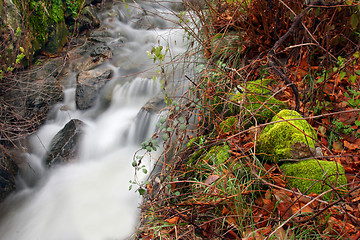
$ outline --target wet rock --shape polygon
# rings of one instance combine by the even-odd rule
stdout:
[[[76,105],[78,109],[83,110],[90,108],[94,105],[97,98],[99,92],[112,77],[113,73],[114,72],[110,69],[101,70],[97,69],[79,73],[77,80],[76,93]]]
[[[73,119],[67,123],[62,130],[57,133],[52,140],[50,147],[50,152],[45,161],[49,168],[55,165],[68,162],[72,160],[76,157],[79,147],[78,143],[81,136],[83,132],[83,128],[84,124],[81,120]]]
[[[104,45],[100,45],[91,50],[91,51],[89,56],[85,56],[77,61],[73,65],[75,71],[87,71],[96,67],[107,60],[112,58],[113,54],[111,50],[108,46]],[[86,49],[89,51],[91,49]],[[89,43],[89,48],[90,48],[90,44]]]
[[[77,51],[80,55],[84,55],[96,45],[96,43],[90,41],[86,41],[82,46],[77,49],[74,50]]]
[[[69,33],[68,27],[66,25],[64,21],[56,23],[56,24],[54,28],[49,35],[48,41],[45,46],[45,51],[54,54],[60,52],[67,41]]]
[[[90,41],[97,42],[105,43],[111,41],[112,39],[112,34],[106,31],[102,30],[99,30],[91,32],[89,39]]]
[[[111,49],[107,46],[101,46],[97,47],[93,50],[90,52],[90,56],[94,58],[99,57],[101,57],[105,59],[109,59],[112,58],[112,54]]]
[[[11,157],[7,155],[2,152],[0,152],[0,165],[1,163],[0,172],[0,202],[5,199],[8,195],[16,189],[15,180],[15,176],[18,170],[17,166]]]
[[[148,101],[142,108],[146,111],[150,113],[156,113],[161,112],[159,111],[165,107],[165,102],[163,97],[161,96],[156,96]]]
[[[88,5],[90,6],[87,6],[83,9],[78,21],[79,23],[79,30],[82,31],[96,28],[100,26],[100,21],[93,6],[92,5]]]
[[[20,23],[21,15],[17,7],[13,2],[14,1],[6,0],[4,1],[2,0],[0,2],[0,10],[1,16],[5,16],[5,18],[1,19],[1,22],[5,24],[5,26],[6,26],[14,32],[16,32],[17,28],[20,27]]]

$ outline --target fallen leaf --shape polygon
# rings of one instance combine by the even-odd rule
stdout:
[[[211,185],[209,184],[211,184],[220,178],[218,175],[211,175],[205,180],[205,184]]]
[[[345,140],[344,142],[344,146],[348,149],[351,150],[355,150],[359,148],[359,146],[355,144],[353,144]]]
[[[292,209],[290,207],[290,203],[286,202],[280,202],[277,207],[278,210],[284,221],[285,220],[289,218],[293,215]]]
[[[167,222],[171,224],[176,224],[178,222],[179,218],[180,217],[176,216],[165,220]]]
[[[343,149],[342,143],[339,141],[337,141],[333,143],[333,149],[336,151],[342,151]]]

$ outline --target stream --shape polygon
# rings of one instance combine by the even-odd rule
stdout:
[[[153,76],[158,76],[156,63],[146,54],[155,46],[168,46],[170,50],[164,63],[187,51],[184,32],[168,19],[178,21],[171,11],[175,1],[128,1],[128,6],[120,1],[99,15],[103,29],[108,33],[106,45],[112,50],[112,58],[98,65],[96,69],[111,69],[112,73],[111,79],[100,92],[94,105],[85,110],[79,110],[76,105],[76,78],[79,72],[71,71],[64,87],[64,101],[55,105],[47,121],[29,140],[29,152],[25,153],[26,160],[21,168],[22,175],[17,178],[17,192],[7,198],[2,208],[0,222],[0,239],[5,240],[115,240],[130,239],[134,233],[139,220],[139,205],[142,199],[134,186],[129,192],[130,180],[134,179],[135,170],[132,164],[135,152],[141,148],[141,143],[154,133],[159,116],[159,110],[146,111],[143,106],[151,99],[157,96],[161,96],[160,77],[154,82]],[[79,146],[77,157],[70,162],[49,168],[44,161],[53,138],[71,119],[78,119],[85,123]],[[166,82],[183,79],[181,71],[166,73]],[[155,152],[152,157],[142,161],[150,171],[157,157]],[[147,175],[139,173],[138,178],[145,179]]]

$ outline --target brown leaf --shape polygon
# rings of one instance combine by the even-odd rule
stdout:
[[[359,145],[353,144],[345,140],[344,142],[344,146],[348,149],[351,150],[355,150],[359,148]]]
[[[205,184],[211,185],[209,184],[211,184],[220,178],[218,175],[211,175],[205,180]]]
[[[178,222],[179,218],[180,217],[176,216],[165,220],[167,222],[171,224],[176,224]]]
[[[279,203],[277,207],[280,213],[280,214],[283,218],[283,220],[285,220],[289,218],[293,215],[292,209],[290,208],[289,210],[290,204],[291,203],[286,202],[283,202]]]
[[[333,143],[333,149],[336,151],[342,151],[343,149],[342,143],[339,141],[337,141]]]

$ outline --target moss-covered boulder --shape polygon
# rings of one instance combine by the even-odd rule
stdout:
[[[233,116],[229,117],[225,120],[219,124],[219,130],[218,128],[219,135],[223,135],[234,134],[237,132],[237,118]]]
[[[302,117],[298,112],[290,110],[282,110],[275,116],[272,119],[273,124],[266,126],[258,138],[258,153],[261,153],[262,158],[266,160],[273,160],[277,161],[280,159],[300,159],[315,156],[315,143],[317,138],[315,130],[311,126],[305,119],[301,119]],[[298,120],[288,120],[290,119],[300,119]]]
[[[204,136],[203,136],[191,139],[187,145],[189,148],[197,146],[197,150],[196,150],[189,156],[189,160],[187,163],[188,167],[194,164],[197,164],[198,160],[200,160],[208,165],[220,165],[225,162],[227,161],[227,160],[230,156],[230,151],[229,153],[230,147],[226,143],[222,145],[214,146],[207,150],[206,149],[205,144],[205,140]]]
[[[312,160],[306,160],[293,163],[291,162],[284,164],[280,167],[286,177],[289,187],[294,188],[298,188],[302,193],[307,194],[313,193],[320,194],[331,189],[337,189],[338,194],[342,195],[346,189],[345,184],[346,186],[347,181],[344,169],[342,165],[336,162],[332,161],[327,161],[311,159]],[[324,194],[323,199],[328,200],[339,198],[333,190],[328,193]]]
[[[234,115],[241,111],[241,106],[245,107],[247,111],[244,111],[244,114],[249,115],[249,112],[255,116],[258,123],[263,123],[270,120],[275,114],[274,114],[282,109],[286,108],[286,104],[283,102],[274,98],[271,91],[267,86],[271,81],[271,79],[260,79],[255,81],[249,82],[244,86],[238,86],[244,91],[234,94],[231,99],[235,104],[231,106],[231,110]]]
[[[203,159],[203,160],[207,162],[211,165],[218,165],[222,164],[227,161],[230,156],[230,151],[229,153],[230,147],[226,144],[218,146],[216,146],[212,147]]]

